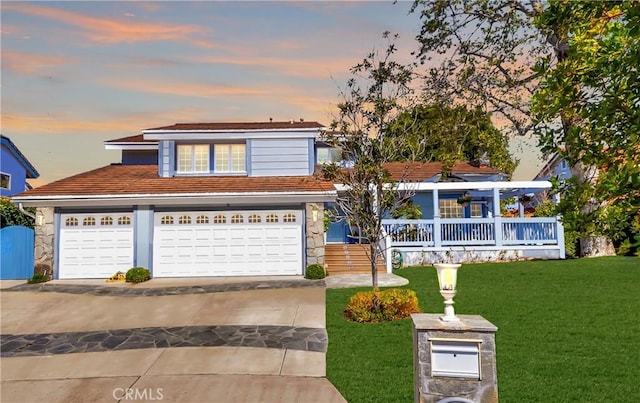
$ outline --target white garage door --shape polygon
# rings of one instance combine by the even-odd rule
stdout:
[[[108,278],[118,271],[125,272],[133,266],[133,221],[131,213],[114,213],[112,214],[61,214],[61,220],[59,258],[59,278],[63,279],[84,278]]]
[[[154,223],[153,272],[154,277],[224,276],[269,275],[293,275],[302,274],[302,212],[295,210],[278,210],[272,211],[179,212],[163,213],[155,213]]]

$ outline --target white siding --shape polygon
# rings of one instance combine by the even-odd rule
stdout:
[[[309,141],[305,137],[304,139],[254,139],[250,141],[251,176],[285,176],[310,175],[310,158]]]

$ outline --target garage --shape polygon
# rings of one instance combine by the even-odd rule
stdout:
[[[153,249],[153,277],[234,276],[265,275],[302,275],[302,210],[268,210],[244,211],[175,212],[156,212],[154,216]]]
[[[126,272],[133,264],[134,249],[133,236],[133,213],[114,213],[112,214],[62,214],[59,238],[59,251],[58,270],[60,279],[89,278],[108,278],[118,271]]]

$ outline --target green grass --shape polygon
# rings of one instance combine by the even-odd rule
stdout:
[[[631,257],[609,257],[558,261],[534,261],[464,265],[458,272],[458,293],[455,299],[456,314],[480,314],[499,328],[496,336],[499,399],[503,402],[630,402],[640,398],[640,259]],[[327,359],[327,377],[350,403],[365,402],[413,402],[413,364],[411,320],[407,319],[388,323],[368,324],[350,323],[344,319],[342,312],[350,296],[363,289],[327,289],[327,329],[329,336]],[[429,266],[403,269],[394,272],[409,279],[410,284],[405,287],[416,291],[423,312],[443,313],[443,300],[438,291],[435,269]]]

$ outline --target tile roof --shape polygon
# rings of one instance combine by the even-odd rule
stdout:
[[[394,180],[417,181],[424,181],[442,173],[443,164],[440,162],[415,162],[411,163],[403,162],[390,162],[383,165],[388,171]],[[456,162],[451,169],[451,175],[466,174],[476,174],[489,175],[498,174],[501,172],[494,168],[486,166],[476,166],[468,162]]]
[[[292,121],[270,122],[228,122],[206,123],[177,123],[173,125],[146,129],[147,131],[156,130],[174,130],[178,131],[185,130],[209,130],[214,131],[237,130],[258,130],[281,129],[304,129],[323,128],[326,126],[314,121]]]
[[[157,143],[157,140],[145,140],[143,134],[137,134],[139,135],[135,135],[116,139],[110,140],[105,141],[105,143],[142,143],[142,142],[146,143],[150,143],[154,144]]]
[[[155,195],[172,194],[251,193],[274,192],[320,192],[335,191],[334,186],[329,182],[321,181],[311,176],[267,177],[213,176],[185,176],[165,178],[158,177],[158,165],[127,165],[114,164],[73,176],[21,193],[18,197],[59,196],[123,195],[137,195],[146,194]]]

